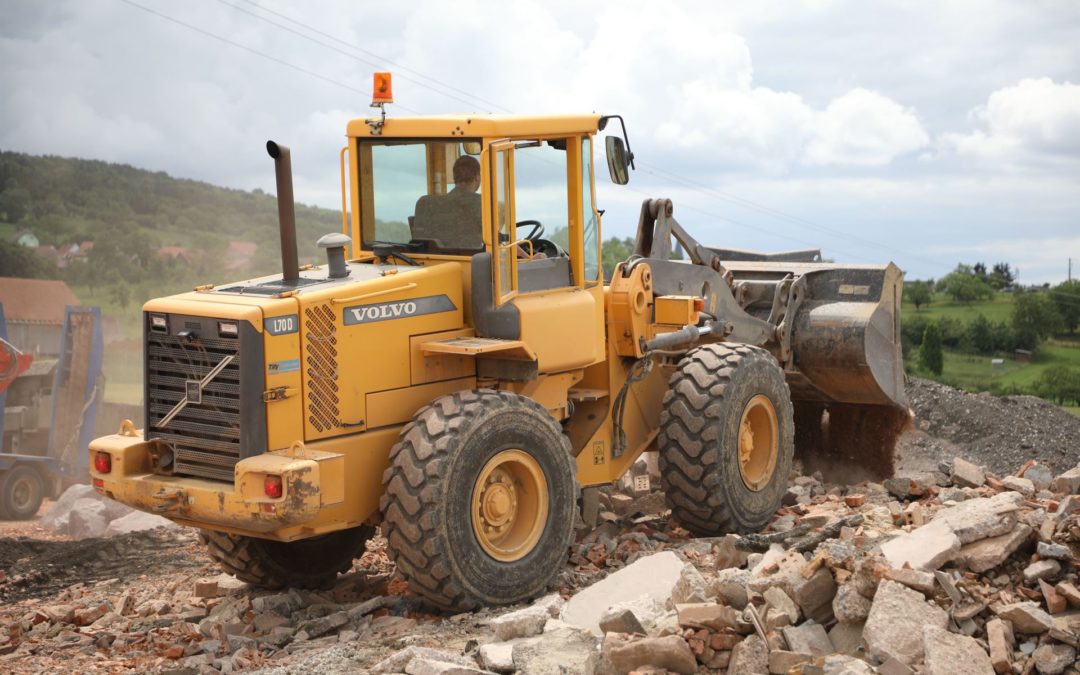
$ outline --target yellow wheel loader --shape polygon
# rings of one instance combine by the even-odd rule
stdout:
[[[277,167],[283,274],[198,289],[145,303],[145,421],[140,431],[132,424],[89,444],[92,485],[108,497],[202,530],[209,553],[238,578],[267,587],[326,587],[361,554],[375,527],[380,527],[399,571],[430,604],[453,611],[518,601],[542,593],[565,563],[575,520],[599,487],[619,479],[644,451],[658,452],[664,490],[677,520],[694,533],[750,532],[766,525],[785,492],[796,444],[806,456],[867,465],[887,474],[890,437],[906,419],[899,327],[901,273],[896,266],[823,264],[817,251],[764,254],[703,246],[678,224],[668,200],[648,200],[642,206],[634,253],[605,282],[601,264],[601,212],[595,200],[594,139],[607,127],[607,165],[614,183],[625,184],[633,159],[620,116],[455,116],[388,118],[383,115],[350,121],[341,155],[343,231],[322,237],[327,265],[298,267],[288,148],[267,143]],[[673,240],[689,260],[672,260]]]

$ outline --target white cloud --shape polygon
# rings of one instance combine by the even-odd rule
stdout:
[[[986,103],[971,111],[970,117],[982,127],[965,134],[952,133],[943,135],[944,145],[956,151],[959,155],[987,161],[1011,163],[1023,163],[1044,159],[1080,159],[1080,86],[1067,82],[1058,84],[1046,77],[1035,79],[1024,79],[1015,85],[996,90],[989,97]]]
[[[914,112],[877,92],[856,88],[830,102],[824,111],[816,114],[813,124],[813,137],[806,149],[806,162],[813,165],[834,165],[883,166],[899,156],[920,149],[928,143],[929,138]]]

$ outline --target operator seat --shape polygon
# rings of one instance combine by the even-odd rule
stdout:
[[[482,226],[481,200],[479,195],[470,194],[457,197],[452,194],[441,195],[433,194],[420,197],[416,203],[415,214],[411,221],[411,235],[414,240],[433,240],[438,247],[446,249],[479,249],[483,247],[481,230]]]

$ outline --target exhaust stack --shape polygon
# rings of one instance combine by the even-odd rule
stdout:
[[[291,156],[289,148],[268,140],[266,146],[268,153],[275,161],[275,165],[281,248],[283,282],[295,284],[299,279],[299,271],[295,213],[291,165]]]

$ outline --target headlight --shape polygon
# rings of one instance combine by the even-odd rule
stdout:
[[[235,322],[218,322],[219,336],[223,337],[234,338],[238,336],[238,324]]]
[[[161,314],[151,314],[150,316],[151,326],[151,330],[159,332],[167,332],[167,319],[165,315]]]

